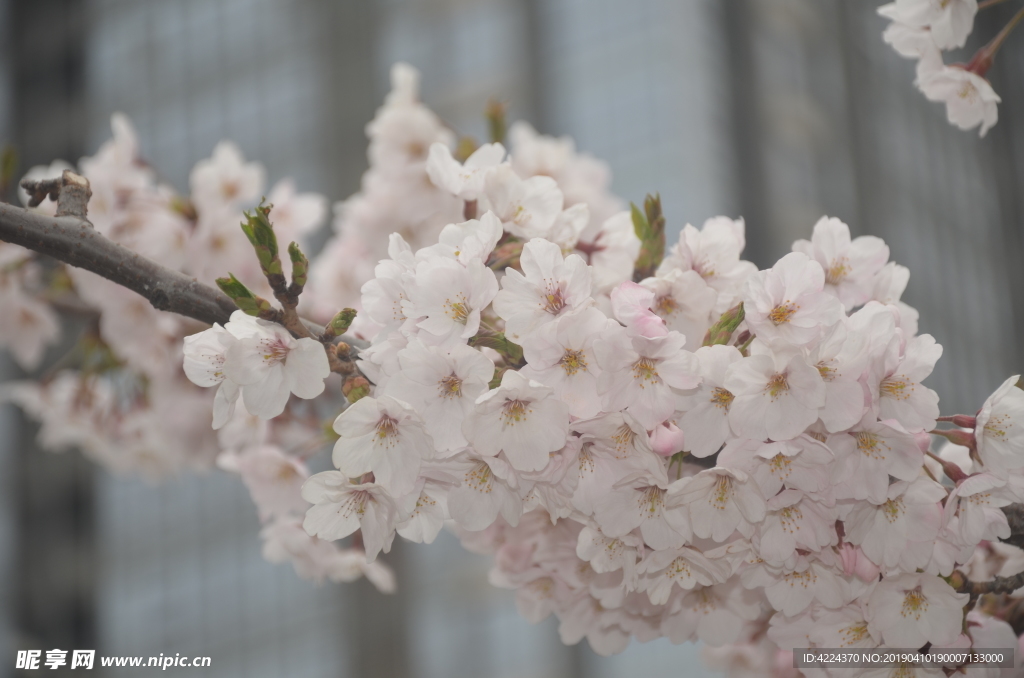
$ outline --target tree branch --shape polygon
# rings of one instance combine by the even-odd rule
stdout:
[[[52,217],[0,202],[0,239],[49,256],[63,262],[92,272],[134,291],[144,297],[158,310],[172,312],[210,324],[225,324],[237,306],[223,293],[179,272],[156,263],[108,239],[96,231],[85,217],[73,216]]]
[[[999,541],[1024,549],[1024,505],[1020,504],[1012,504],[1001,508],[1006,516],[1011,532],[1010,536]]]
[[[992,593],[1011,593],[1024,587],[1024,572],[1007,577],[996,577],[989,581],[983,582],[972,582],[960,571],[956,569],[951,576],[951,583],[958,592],[970,594],[974,597]]]

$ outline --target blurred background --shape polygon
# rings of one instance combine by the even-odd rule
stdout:
[[[904,300],[921,310],[921,331],[933,334],[946,350],[929,384],[941,394],[944,413],[975,411],[988,393],[1024,365],[1024,228],[1024,34],[1013,35],[989,75],[1002,99],[999,124],[983,140],[947,125],[943,106],[929,103],[912,87],[913,65],[884,45],[874,3],[831,0],[48,0],[0,0],[0,143],[14,144],[23,168],[93,153],[108,136],[110,113],[123,110],[139,128],[143,156],[182,192],[190,169],[225,137],[266,166],[271,183],[285,175],[335,201],[353,194],[366,167],[364,127],[382,100],[391,63],[402,59],[422,70],[422,99],[460,133],[486,138],[482,108],[491,96],[510,104],[510,119],[525,119],[545,134],[571,134],[581,149],[610,163],[616,194],[638,203],[647,192],[661,191],[671,232],[718,214],[746,217],[749,259],[769,266],[823,214],[842,218],[855,234],[881,235],[912,275]],[[175,669],[183,675],[393,678],[597,678],[640,675],[713,675],[700,667],[697,648],[635,643],[621,656],[602,660],[584,646],[562,647],[551,619],[535,628],[517,616],[510,593],[487,585],[487,560],[465,553],[449,535],[428,547],[400,544],[388,559],[398,572],[400,593],[383,597],[365,583],[316,587],[260,559],[257,515],[240,481],[217,472],[154,484],[112,477],[74,454],[54,455],[33,450],[34,427],[12,408],[0,410],[0,676],[14,674],[14,649],[96,648],[99,654],[212,656],[211,669]],[[1015,11],[1012,1],[981,13],[963,61]],[[24,376],[0,357],[0,379]]]

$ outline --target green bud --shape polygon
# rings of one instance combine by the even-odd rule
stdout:
[[[349,328],[357,314],[356,310],[349,308],[345,308],[334,316],[327,327],[334,336],[338,336],[344,334]]]
[[[485,116],[487,120],[490,139],[492,143],[504,143],[507,132],[507,112],[505,104],[495,99],[490,99],[487,104],[485,111]]]
[[[731,339],[733,334],[743,320],[745,315],[743,304],[741,303],[725,312],[715,324],[711,326],[706,334],[702,345],[704,346],[728,344]]]
[[[347,379],[343,384],[342,390],[344,395],[350,403],[354,403],[366,396],[370,395],[371,386],[367,379],[361,376],[355,376]]]
[[[477,335],[470,339],[470,345],[476,347],[486,347],[491,348],[498,352],[509,366],[514,367],[520,366],[523,362],[523,351],[521,347],[507,339],[503,332],[495,335]]]
[[[272,308],[268,301],[255,295],[230,272],[227,278],[216,278],[217,285],[241,310],[250,315],[257,316],[272,311]]]
[[[302,252],[296,242],[292,242],[288,247],[288,251],[292,265],[292,284],[303,288],[307,282],[308,270],[309,263],[307,258]]]
[[[636,205],[631,203],[631,215],[635,233],[641,242],[641,250],[635,264],[634,281],[638,282],[652,275],[664,257],[665,245],[665,228],[666,222],[662,212],[661,200],[658,194],[653,195],[648,194],[645,199],[643,213]]]
[[[276,235],[268,216],[273,205],[266,205],[262,202],[251,212],[245,212],[246,221],[241,224],[241,228],[253,246],[265,275],[282,274]]]

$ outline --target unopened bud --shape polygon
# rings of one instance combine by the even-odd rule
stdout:
[[[710,327],[706,334],[702,346],[720,345],[727,345],[731,339],[732,335],[742,322],[745,316],[744,308],[742,302],[724,313],[716,323]]]
[[[338,358],[344,361],[349,360],[351,355],[351,349],[350,345],[344,342],[339,342],[335,347],[335,353]]]
[[[339,336],[345,333],[349,329],[357,314],[357,310],[350,308],[345,308],[334,316],[328,325],[329,332],[334,336]]]
[[[361,376],[355,376],[345,380],[342,387],[342,391],[346,398],[350,403],[354,403],[370,394],[371,386],[367,379]]]

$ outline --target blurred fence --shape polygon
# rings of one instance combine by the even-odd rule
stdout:
[[[942,396],[944,411],[971,411],[1009,374],[1021,371],[1024,292],[1021,269],[1021,164],[1024,159],[1024,36],[1013,37],[992,72],[1003,101],[999,123],[984,141],[948,126],[942,110],[912,89],[913,66],[884,45],[873,4],[823,0],[636,0],[345,0],[0,0],[0,27],[10,36],[0,58],[0,129],[16,141],[27,164],[92,152],[109,135],[109,114],[124,110],[138,126],[144,155],[172,184],[185,191],[188,169],[225,137],[267,167],[270,180],[292,175],[301,187],[341,200],[356,189],[365,164],[364,126],[384,95],[388,66],[401,58],[422,69],[424,100],[460,132],[483,137],[482,107],[493,95],[545,132],[574,135],[579,148],[610,162],[616,192],[629,201],[660,190],[672,230],[720,213],[746,217],[750,259],[769,266],[824,213],[841,218],[858,234],[879,234],[912,274],[905,300],[921,310],[921,331],[933,333],[947,351],[930,383]],[[533,628],[515,614],[510,594],[488,587],[485,560],[463,553],[449,536],[433,546],[399,548],[393,556],[403,592],[387,600],[365,585],[314,587],[259,559],[258,518],[239,482],[218,472],[153,486],[78,469],[72,483],[88,501],[64,510],[95,517],[95,546],[71,552],[83,572],[82,632],[106,653],[211,655],[210,676],[609,676],[666,673],[695,665],[696,650],[654,643],[606,660],[559,643],[553,621]],[[1,574],[7,595],[26,588],[30,571],[67,555],[43,547],[63,539],[43,527],[74,519],[42,515],[48,488],[35,485],[0,506]],[[1,420],[0,478],[20,488],[39,465],[10,418]],[[33,589],[0,623],[60,641],[32,610],[51,604]],[[980,20],[976,32],[989,37],[1007,13],[998,7]],[[71,542],[92,541],[92,519]]]

